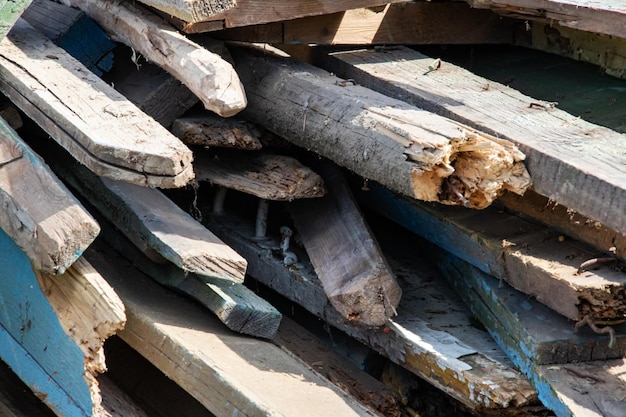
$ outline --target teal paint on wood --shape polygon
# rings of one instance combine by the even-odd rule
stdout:
[[[87,383],[83,377],[84,369],[84,356],[81,350],[63,330],[54,311],[41,291],[34,271],[27,257],[4,231],[0,229],[0,323],[3,327],[3,338],[11,337],[15,343],[9,343],[1,348],[2,359],[6,362],[26,359],[29,354],[33,363],[20,365],[15,371],[21,379],[44,397],[50,396],[52,403],[48,403],[60,415],[69,417],[92,415],[92,402]],[[9,350],[9,345],[19,346],[24,352],[13,349]],[[22,375],[16,371],[23,369]],[[65,392],[57,392],[60,388]],[[52,390],[47,392],[42,389]]]
[[[0,2],[0,39],[4,38],[13,25],[21,15],[24,10],[31,4],[31,0],[4,0]]]

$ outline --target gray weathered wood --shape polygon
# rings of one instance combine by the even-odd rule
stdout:
[[[224,119],[214,115],[206,114],[204,115],[193,116],[176,119],[172,125],[172,133],[178,137],[185,143],[189,145],[196,145],[214,147],[234,148],[248,150],[256,150],[261,149],[262,145],[257,136],[252,133],[245,121],[234,118]]]
[[[463,126],[458,123],[340,79],[318,68],[257,51],[242,48],[232,50],[237,69],[247,89],[250,102],[244,116],[298,145],[326,157],[366,178],[373,179],[398,192],[418,199],[465,205],[477,208],[488,206],[504,188],[520,193],[530,185],[529,177],[521,161],[524,157],[513,145]]]
[[[174,16],[187,21],[197,21],[225,11],[236,6],[239,1],[233,0],[146,0],[141,0],[141,2],[154,8],[163,11],[166,15]]]
[[[530,105],[537,101],[510,88],[475,75],[464,69],[443,61],[440,69],[424,75],[433,59],[407,48],[398,47],[387,51],[357,51],[333,54],[318,61],[329,70],[363,85],[429,110],[514,142],[528,156],[525,162],[533,182],[533,188],[536,192],[607,226],[622,232],[626,232],[626,190],[623,179],[626,174],[626,158],[622,152],[615,152],[615,144],[624,142],[624,135],[603,127],[589,123],[558,109]]]
[[[143,8],[130,2],[114,2],[99,0],[64,0],[65,3],[80,8],[103,27],[112,38],[129,46],[152,62],[160,66],[184,84],[202,101],[206,108],[224,117],[232,116],[246,107],[246,96],[237,74],[230,63],[183,36],[159,17]]]
[[[247,153],[237,153],[221,152],[212,157],[208,154],[197,154],[195,165],[198,181],[204,181],[227,188],[236,190],[268,200],[281,201],[291,201],[295,199],[321,197],[325,192],[323,181],[319,175],[292,157],[261,152]]]
[[[115,288],[125,304],[128,317],[127,325],[119,336],[218,417],[238,415],[315,416],[373,416],[372,412],[341,391],[290,354],[267,341],[234,334],[226,329],[217,321],[193,304],[170,292],[165,291],[127,263],[110,249],[99,247],[97,251],[88,251],[85,255]]]
[[[35,268],[50,274],[61,274],[73,263],[92,242],[100,231],[100,227],[92,217],[43,162],[4,120],[0,118],[0,201],[3,208],[0,212],[0,226],[27,255]]]
[[[391,317],[395,315],[402,293],[394,275],[381,251],[377,241],[366,222],[339,168],[330,162],[314,164],[317,171],[324,180],[327,192],[324,197],[311,200],[300,200],[290,203],[288,207],[301,241],[329,300],[344,319],[354,324],[369,326],[381,326]]]
[[[144,185],[167,187],[180,187],[194,177],[191,164],[192,154],[179,140],[152,119],[148,117],[102,80],[91,73],[80,63],[24,22],[18,22],[8,37],[0,43],[0,89],[19,107],[78,160],[96,173]]]

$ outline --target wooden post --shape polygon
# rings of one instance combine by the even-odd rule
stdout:
[[[308,201],[295,201],[289,204],[289,211],[311,262],[328,298],[344,319],[356,324],[367,326],[381,326],[391,317],[397,314],[396,309],[400,301],[402,292],[374,236],[365,221],[339,168],[327,161],[315,165],[316,171],[323,177],[327,191],[324,197]]]
[[[129,46],[152,62],[160,66],[188,87],[204,104],[206,108],[224,117],[232,116],[246,107],[246,96],[237,74],[230,64],[219,56],[207,50],[186,38],[157,16],[130,2],[111,2],[100,0],[65,0],[65,3],[80,8],[102,26],[113,39]]]
[[[38,155],[33,152],[30,148],[4,120],[0,118],[0,198],[3,208],[0,212],[0,226],[26,254],[36,269],[52,274],[61,274],[73,263],[92,242],[100,231],[99,225],[49,169]]]
[[[487,207],[505,188],[521,194],[530,184],[530,179],[521,161],[524,157],[513,145],[441,117],[338,78],[313,66],[243,48],[232,51],[238,70],[247,89],[250,102],[244,116],[298,145],[326,157],[366,178],[375,180],[398,192],[418,199],[479,208]]]

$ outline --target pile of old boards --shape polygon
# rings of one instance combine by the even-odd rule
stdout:
[[[626,68],[626,7],[609,1],[533,0],[402,1],[398,0],[291,1],[259,0],[120,1],[108,0],[12,0],[0,6],[0,138],[0,359],[0,415],[82,416],[342,416],[363,415],[624,416],[626,407],[626,150],[623,115]],[[536,50],[588,62],[603,70],[604,95],[580,111],[565,108],[571,91],[536,98],[479,73],[444,56],[426,55],[406,46],[490,44]],[[427,382],[450,398],[449,409],[428,413],[416,405],[415,381]],[[17,398],[11,372],[45,405],[41,408]],[[590,122],[593,104],[601,109],[597,124]],[[310,317],[331,338],[326,344]],[[168,384],[155,389],[156,373]],[[561,82],[575,76],[563,70]]]

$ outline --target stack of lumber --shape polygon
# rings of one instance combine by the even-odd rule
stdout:
[[[586,110],[568,106],[568,93],[551,98],[483,70],[490,62],[466,65],[453,53],[470,45],[519,45],[600,65],[607,74],[615,75],[606,91],[622,91],[625,68],[619,51],[626,46],[624,6],[579,0],[480,0],[454,1],[348,0],[340,1],[172,0],[34,0],[9,2],[0,8],[0,136],[0,229],[0,358],[56,416],[175,415],[392,416],[429,414],[412,387],[427,382],[454,404],[433,414],[511,416],[622,416],[626,390],[626,266],[626,158],[621,100],[614,97],[597,125]],[[7,388],[0,387],[0,415],[25,415]],[[339,337],[351,343],[340,356]],[[573,72],[563,82],[578,83]]]

